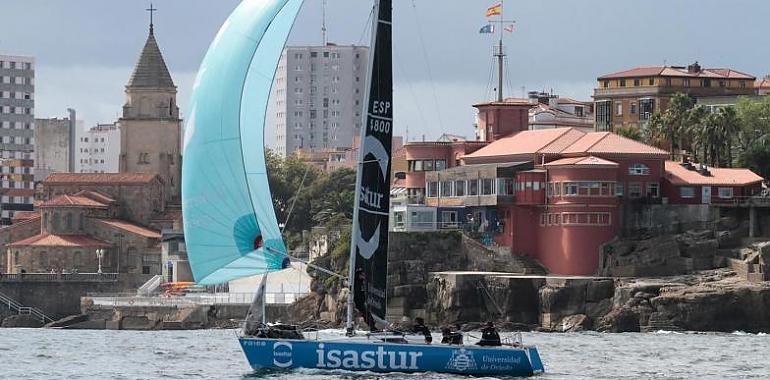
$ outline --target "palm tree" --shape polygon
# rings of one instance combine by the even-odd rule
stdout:
[[[682,132],[690,146],[694,157],[698,157],[698,150],[704,150],[704,155],[706,147],[703,140],[704,124],[706,118],[708,114],[708,110],[701,105],[697,105],[688,111],[686,116],[685,125]]]
[[[727,159],[726,164],[727,167],[732,167],[733,159],[733,148],[734,142],[738,135],[740,128],[740,122],[736,111],[733,106],[721,107],[718,112],[720,116],[723,135],[723,143],[727,153],[726,158]]]

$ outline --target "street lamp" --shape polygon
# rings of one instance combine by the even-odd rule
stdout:
[[[104,253],[104,249],[100,249],[102,248],[96,250],[96,254],[98,259],[98,271],[97,273],[101,275],[102,273],[102,261],[105,251]]]

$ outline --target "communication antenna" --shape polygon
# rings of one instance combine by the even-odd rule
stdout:
[[[327,46],[327,38],[326,17],[326,10],[327,0],[323,0],[322,3],[322,25],[321,29],[322,33],[323,46]]]

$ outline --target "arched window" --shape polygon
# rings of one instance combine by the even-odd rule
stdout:
[[[636,163],[629,166],[629,175],[648,175],[650,174],[650,170],[648,166],[644,164],[640,163]]]

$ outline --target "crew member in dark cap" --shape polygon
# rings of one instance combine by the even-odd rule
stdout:
[[[476,345],[483,346],[501,346],[501,338],[494,325],[490,320],[486,325],[486,327],[482,329],[482,335],[481,340]]]

